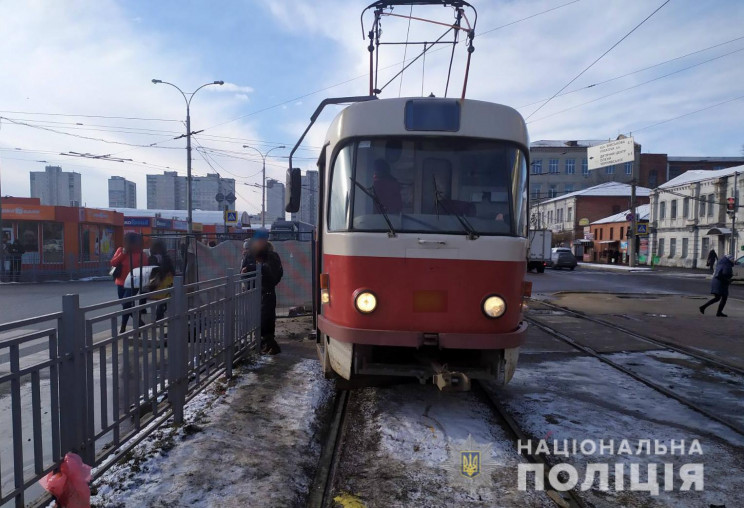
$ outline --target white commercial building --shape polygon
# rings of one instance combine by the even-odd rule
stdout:
[[[659,265],[692,268],[704,268],[709,251],[713,248],[719,257],[733,252],[736,257],[742,256],[741,247],[744,242],[744,214],[741,207],[737,211],[735,223],[732,214],[727,213],[727,199],[740,196],[744,187],[744,165],[718,170],[698,170],[688,171],[658,187],[651,193],[651,239],[652,255]]]
[[[81,194],[81,177],[80,173],[70,172],[64,172],[60,166],[46,166],[44,172],[30,172],[30,196],[34,198],[39,198],[42,205],[55,206],[66,206],[77,207],[81,206],[82,199]]]

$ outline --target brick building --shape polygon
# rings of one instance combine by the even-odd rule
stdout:
[[[631,221],[627,220],[632,210],[628,209],[593,222],[588,226],[584,226],[584,251],[583,260],[587,262],[610,263],[618,263],[627,264],[629,252],[628,248],[631,225]],[[648,239],[645,235],[640,237],[636,247],[640,263],[646,263],[648,256]],[[636,208],[637,221],[639,225],[648,224],[650,212],[650,204],[644,204]],[[617,252],[617,257],[612,255]]]
[[[712,157],[690,156],[671,156],[661,153],[640,153],[639,184],[651,188],[655,188],[681,175],[687,171],[714,171],[744,165],[744,157]]]
[[[583,257],[583,251],[584,227],[592,222],[620,212],[630,208],[631,186],[625,183],[613,182],[607,182],[602,184],[554,198],[545,200],[533,200],[530,207],[530,227],[534,229],[550,229],[553,233],[553,239],[555,246],[560,244],[574,247],[574,252],[577,257]],[[638,187],[636,192],[637,198],[637,204],[645,204],[649,202],[650,189],[643,187]]]

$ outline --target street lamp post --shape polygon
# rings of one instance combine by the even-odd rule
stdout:
[[[266,203],[266,159],[271,151],[278,149],[282,149],[287,147],[283,145],[274,147],[263,153],[258,149],[252,146],[248,145],[243,145],[243,148],[251,149],[257,152],[262,159],[262,181],[261,185],[262,191],[262,214],[261,212],[262,227],[265,227]]]
[[[192,136],[190,121],[190,103],[196,93],[201,89],[207,86],[214,85],[223,85],[225,81],[215,81],[201,85],[193,92],[188,94],[182,91],[179,87],[172,83],[157,79],[152,79],[152,84],[167,84],[177,89],[182,95],[186,104],[186,132],[185,136],[187,141],[187,201],[186,205],[187,209],[187,230],[189,234],[193,233],[192,187],[191,150],[191,134]],[[177,139],[184,136],[177,136]]]

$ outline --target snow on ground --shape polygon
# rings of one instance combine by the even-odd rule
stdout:
[[[663,386],[671,389],[677,394],[687,399],[719,416],[744,427],[744,376],[709,367],[688,355],[669,350],[608,354],[607,358]]]
[[[444,393],[429,385],[410,384],[386,388],[369,388],[352,392],[347,411],[347,425],[334,494],[357,500],[369,508],[377,507],[516,506],[554,506],[543,493],[517,491],[517,464],[522,461],[512,440],[495,420],[489,408],[472,393],[453,392]],[[484,483],[477,482],[471,485],[460,475],[461,461],[460,451],[469,449],[464,444],[470,435],[483,455],[480,462]]]
[[[552,355],[522,355],[514,378],[507,387],[500,389],[500,396],[523,430],[535,439],[581,441],[587,439],[596,442],[614,440],[617,447],[624,438],[632,444],[634,453],[640,439],[660,440],[669,445],[671,440],[685,440],[688,447],[694,439],[699,439],[704,455],[665,455],[661,456],[633,455],[606,456],[577,454],[568,458],[553,455],[549,458],[555,462],[569,462],[576,466],[583,481],[588,463],[610,463],[610,488],[614,486],[614,463],[626,463],[625,483],[629,486],[628,463],[641,463],[641,481],[646,479],[646,463],[674,463],[676,492],[663,492],[663,478],[660,477],[662,492],[654,498],[643,492],[602,492],[596,489],[581,494],[598,506],[696,507],[713,505],[744,506],[744,494],[741,490],[741,472],[744,465],[744,437],[638,382],[594,358],[578,355],[571,358],[561,356],[559,361]],[[705,492],[679,492],[679,466],[688,463],[705,463]]]
[[[201,507],[304,506],[320,450],[318,417],[323,414],[331,395],[331,384],[321,378],[316,360],[296,357],[283,343],[284,353],[273,357],[264,357],[255,364],[240,368],[236,380],[221,383],[194,398],[186,407],[186,425],[179,428],[165,426],[147,438],[133,450],[122,464],[116,465],[95,482],[97,492],[91,500],[94,507],[167,507],[197,506]]]

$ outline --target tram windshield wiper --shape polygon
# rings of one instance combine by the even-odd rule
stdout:
[[[433,179],[435,209],[438,215],[439,206],[441,206],[447,214],[455,216],[458,220],[467,234],[468,238],[472,240],[479,238],[479,234],[463,214],[456,212],[446,204],[446,200],[443,198],[443,194],[439,191],[435,176]]]
[[[396,233],[394,229],[391,221],[388,215],[385,207],[379,198],[376,194],[373,187],[369,188],[364,187],[362,184],[352,177],[349,178],[356,186],[372,199],[379,212],[383,217],[387,225],[389,230],[388,235],[390,237],[395,237]]]

